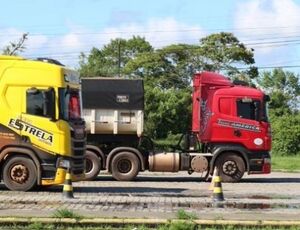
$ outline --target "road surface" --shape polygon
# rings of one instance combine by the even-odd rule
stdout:
[[[117,182],[110,175],[100,174],[96,181],[73,182],[73,186],[75,199],[62,199],[62,186],[47,187],[28,192],[16,192],[7,190],[2,183],[0,187],[0,216],[38,216],[47,217],[52,216],[56,209],[66,208],[84,216],[94,217],[175,218],[179,209],[193,213],[201,219],[212,219],[275,220],[299,220],[300,212],[300,173],[273,173],[269,175],[256,175],[246,176],[240,183],[222,183],[222,188],[225,201],[219,208],[212,200],[212,191],[208,190],[210,182],[201,181],[196,174],[189,175],[185,172],[175,173],[156,173],[142,172],[135,181],[127,182]]]

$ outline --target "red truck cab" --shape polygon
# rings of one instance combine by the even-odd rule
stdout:
[[[194,76],[193,83],[193,101],[192,130],[196,135],[201,143],[203,152],[211,152],[213,156],[210,162],[210,170],[213,170],[214,165],[219,167],[221,176],[224,181],[238,181],[247,170],[248,174],[261,173],[265,174],[270,173],[271,169],[270,164],[271,160],[269,152],[271,148],[271,132],[266,110],[267,104],[269,97],[260,90],[246,86],[241,82],[235,84],[225,77],[219,74],[210,72],[203,72]]]

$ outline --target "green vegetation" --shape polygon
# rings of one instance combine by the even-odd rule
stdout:
[[[177,214],[177,218],[183,220],[190,220],[197,219],[197,215],[194,213],[186,212],[185,210],[181,209],[179,210],[178,210]]]
[[[24,229],[37,230],[46,230],[57,229],[56,226],[55,226],[51,224],[44,224],[40,222],[37,222],[33,223],[24,228]]]
[[[272,116],[271,120],[272,130],[272,136],[273,140],[272,147],[272,151],[274,156],[291,156],[300,155],[300,142],[299,144],[300,136],[300,114],[285,114],[279,117]],[[300,169],[300,167],[297,168]]]
[[[254,230],[258,229],[265,230],[293,230],[300,229],[297,227],[283,227],[273,226],[275,227],[267,226],[254,226],[250,227],[244,226],[219,225],[211,226],[202,225],[198,225],[190,221],[174,221],[176,222],[171,222],[167,224],[163,225],[149,227],[142,225],[123,225],[119,226],[115,225],[113,226],[107,225],[85,226],[72,225],[72,224],[68,225],[52,224],[34,223],[27,225],[1,225],[0,230],[5,230],[9,229],[14,230],[48,230],[52,229],[63,230],[114,230],[120,229],[131,230],[149,230],[153,229],[162,230],[194,230],[199,229],[216,230],[214,229],[231,230],[237,229],[244,230]]]
[[[299,155],[293,156],[284,156],[272,155],[272,171],[286,171],[291,172],[296,171],[300,171],[300,157]]]
[[[63,208],[62,209],[58,209],[53,213],[53,217],[56,218],[70,218],[74,219],[79,220],[83,218],[81,215],[75,213],[71,210]]]
[[[300,91],[299,76],[291,72],[280,69],[275,69],[271,72],[264,72],[259,76],[258,81],[259,85],[263,88],[265,92],[269,94],[271,98],[269,105],[269,111],[272,130],[272,140],[273,138],[272,149],[273,157],[278,156],[294,156],[300,154],[300,112],[299,108],[300,98]],[[283,164],[279,166],[287,168]]]
[[[158,227],[158,230],[187,230],[202,229],[200,228],[202,227],[198,226],[190,220],[188,221],[180,221],[172,222],[168,224],[162,225]]]

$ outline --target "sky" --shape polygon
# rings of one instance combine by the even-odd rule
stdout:
[[[78,57],[81,51],[88,54],[92,47],[100,48],[109,43],[111,39],[120,38],[130,38],[134,35],[140,35],[150,42],[153,47],[158,48],[171,44],[185,43],[192,44],[198,44],[200,39],[212,33],[225,32],[231,32],[249,48],[254,48],[256,64],[261,70],[271,70],[271,67],[283,67],[288,70],[300,73],[300,0],[169,0],[0,0],[1,11],[0,16],[0,50],[11,41],[17,41],[23,33],[29,33],[25,52],[21,55],[27,58],[48,57],[56,59],[63,63],[72,67],[78,67]]]

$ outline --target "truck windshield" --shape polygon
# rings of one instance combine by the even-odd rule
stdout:
[[[72,120],[81,119],[81,103],[79,90],[75,89],[59,89],[60,112],[60,117],[65,120]]]

